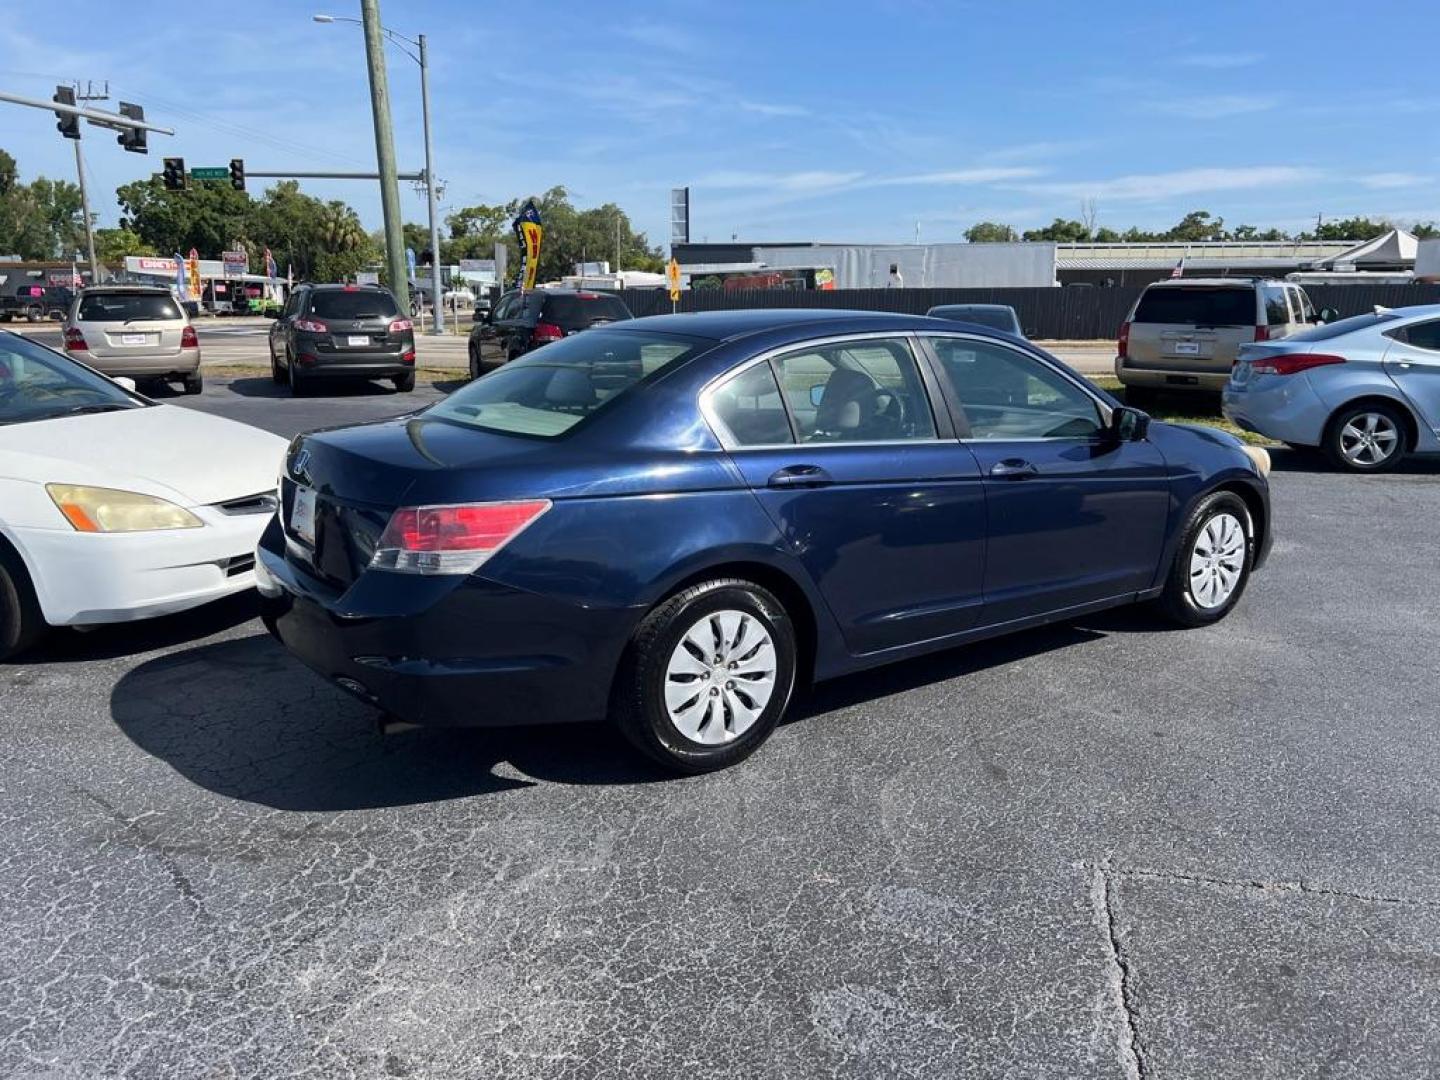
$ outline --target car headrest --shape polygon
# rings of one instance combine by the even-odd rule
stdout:
[[[593,405],[597,399],[596,391],[590,372],[584,369],[573,367],[566,367],[555,370],[546,386],[545,395],[546,402],[553,405],[580,407]]]
[[[867,373],[852,369],[836,368],[828,378],[816,414],[816,430],[829,432],[850,431],[859,427],[867,420],[874,407],[877,386]]]

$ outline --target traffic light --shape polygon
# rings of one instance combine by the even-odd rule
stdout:
[[[243,159],[231,159],[229,165],[230,180],[233,188],[238,191],[245,191],[245,171]]]
[[[57,110],[55,114],[59,120],[57,124],[57,129],[65,138],[80,139],[79,119],[78,115]],[[72,87],[64,86],[58,86],[52,100],[59,104],[70,106],[76,106],[76,96],[75,91]]]
[[[187,186],[187,181],[184,158],[168,157],[164,159],[162,174],[163,184],[166,190],[173,191],[184,190]]]
[[[148,153],[147,138],[147,131],[142,128],[124,128],[117,138],[117,142],[127,151],[142,153]],[[142,106],[124,102],[119,102],[119,114],[128,118],[140,121],[144,121],[144,111]]]

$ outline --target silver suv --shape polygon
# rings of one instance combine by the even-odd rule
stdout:
[[[1120,331],[1115,366],[1116,377],[1127,387],[1127,401],[1133,404],[1155,390],[1198,390],[1219,392],[1226,386],[1241,344],[1284,338],[1321,321],[1303,288],[1283,281],[1243,278],[1195,278],[1154,282],[1144,290]]]
[[[107,375],[182,381],[186,394],[202,393],[201,354],[197,335],[184,310],[168,289],[159,286],[97,286],[83,290],[72,304],[64,326],[64,345],[70,356]]]

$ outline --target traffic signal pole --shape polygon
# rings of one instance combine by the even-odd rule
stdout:
[[[76,139],[73,143],[78,181],[85,227],[85,231],[92,286],[101,284],[100,270],[96,254],[93,228],[88,197],[84,166],[80,140]]]

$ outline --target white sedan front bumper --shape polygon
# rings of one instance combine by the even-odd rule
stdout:
[[[68,528],[13,528],[9,533],[28,568],[45,622],[55,626],[128,622],[182,611],[254,587],[254,552],[270,514],[225,514],[212,507],[190,508],[205,522],[201,528],[127,533],[81,533]]]

